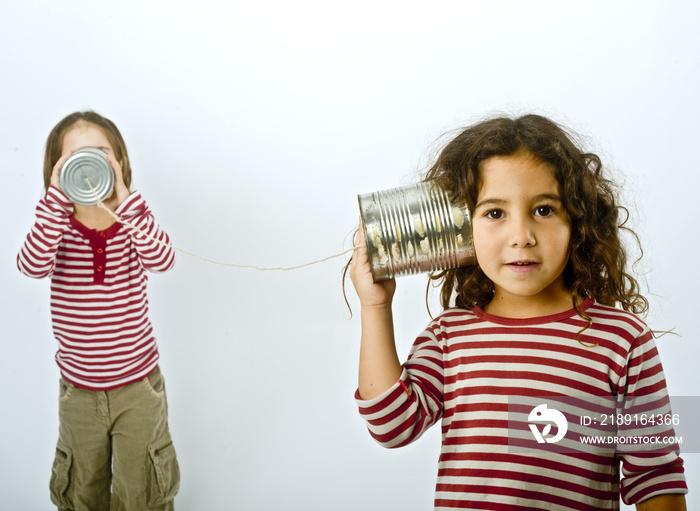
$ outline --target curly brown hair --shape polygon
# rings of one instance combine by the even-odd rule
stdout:
[[[623,230],[631,234],[639,247],[639,238],[626,224],[629,216],[627,209],[619,204],[615,184],[605,176],[600,158],[579,148],[565,129],[553,121],[540,115],[528,114],[517,118],[497,117],[477,123],[463,130],[444,147],[424,178],[448,191],[454,203],[466,204],[470,212],[474,211],[480,184],[480,165],[489,157],[511,155],[523,149],[551,164],[562,191],[562,200],[571,222],[570,257],[564,272],[565,283],[572,295],[573,305],[579,315],[590,322],[590,318],[576,307],[588,296],[605,305],[614,306],[636,313],[645,313],[649,302],[640,294],[638,281],[627,272],[627,252],[621,236]],[[490,302],[494,291],[493,284],[476,264],[447,270],[431,276],[434,281],[443,281],[440,296],[442,308],[448,308],[455,294],[455,306],[468,309]]]
[[[95,125],[101,129],[109,141],[114,151],[114,155],[121,167],[124,183],[128,190],[131,186],[131,168],[125,142],[117,127],[112,121],[93,111],[87,110],[72,113],[63,118],[51,131],[47,139],[45,151],[43,171],[45,190],[49,187],[54,166],[62,155],[64,137],[67,131],[77,123],[85,122]]]

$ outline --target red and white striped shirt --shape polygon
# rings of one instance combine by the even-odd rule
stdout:
[[[163,273],[174,265],[174,251],[117,222],[102,232],[87,228],[73,217],[73,204],[56,187],[50,187],[46,195],[39,203],[36,210],[36,221],[19,253],[17,260],[20,271],[33,278],[51,277],[51,307],[53,330],[58,343],[56,359],[63,378],[77,386],[93,390],[105,390],[129,384],[146,376],[157,366],[159,357],[157,345],[148,316],[148,303],[146,291],[147,277],[146,270]],[[169,243],[169,238],[157,223],[139,192],[133,192],[114,212],[160,242]]]
[[[576,338],[585,323],[573,310],[553,316],[525,319],[511,319],[493,316],[476,307],[473,311],[449,309],[435,319],[415,341],[399,381],[382,395],[370,400],[362,400],[358,391],[354,396],[372,437],[387,448],[401,447],[419,438],[429,427],[441,420],[442,436],[434,509],[513,510],[584,510],[619,509],[620,493],[625,503],[636,503],[662,493],[687,493],[682,460],[676,445],[662,454],[569,453],[563,452],[522,453],[509,447],[508,396],[578,396],[661,395],[667,398],[666,384],[654,339],[648,327],[635,315],[588,300],[581,306],[593,320],[593,325]],[[620,460],[623,478],[620,482]]]

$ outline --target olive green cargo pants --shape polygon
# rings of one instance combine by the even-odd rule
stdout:
[[[150,510],[167,511],[173,509],[173,499],[179,488],[179,468],[167,422],[167,404],[164,381],[160,371],[158,367],[147,377],[129,385],[106,391],[92,391],[77,387],[61,379],[59,399],[59,436],[50,484],[52,502],[62,511],[129,511]]]

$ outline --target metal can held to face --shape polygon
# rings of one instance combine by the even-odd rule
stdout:
[[[59,183],[62,191],[74,204],[85,205],[92,205],[97,204],[98,200],[102,202],[110,196],[114,187],[114,174],[105,152],[97,148],[87,147],[75,151],[64,163],[59,172]]]
[[[358,196],[359,203],[373,280],[377,282],[403,275],[439,271],[475,263],[475,256],[470,215],[466,207],[451,204],[445,191],[429,183],[420,183],[400,188],[391,189]]]

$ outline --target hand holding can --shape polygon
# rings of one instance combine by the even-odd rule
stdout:
[[[412,185],[358,196],[372,275],[375,282],[410,274],[439,271],[475,263],[470,214],[465,205],[452,205],[446,192],[430,182]]]
[[[363,307],[379,307],[387,305],[391,306],[393,297],[396,287],[396,283],[394,279],[384,279],[380,281],[376,281],[372,275],[371,266],[368,250],[365,238],[365,230],[362,221],[361,217],[355,245],[355,250],[352,259],[350,269],[350,277]]]
[[[68,152],[63,154],[55,164],[53,168],[50,181],[50,185],[62,191],[60,185],[60,171],[62,167],[66,160],[70,157],[72,153]]]

